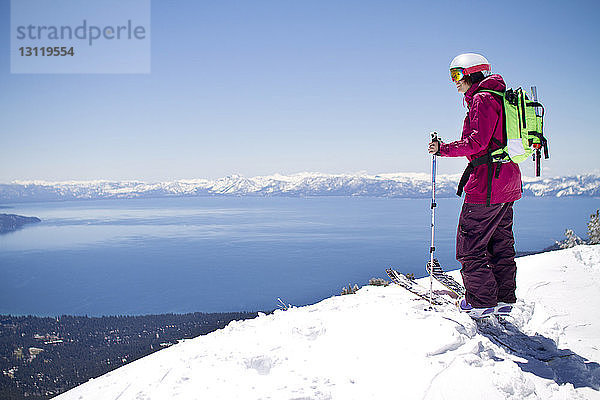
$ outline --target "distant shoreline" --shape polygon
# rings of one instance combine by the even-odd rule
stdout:
[[[37,223],[41,222],[41,219],[34,217],[29,217],[13,214],[0,214],[0,234],[4,234],[8,233],[13,232],[22,228],[28,224]]]

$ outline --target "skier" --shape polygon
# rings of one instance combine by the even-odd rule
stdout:
[[[479,89],[489,89],[504,92],[507,87],[499,74],[492,75],[490,65],[486,58],[479,54],[467,53],[455,57],[450,64],[450,75],[459,93],[463,93],[468,109],[464,122],[461,139],[450,143],[435,141],[429,143],[429,153],[449,157],[466,156],[470,163],[463,175],[465,197],[459,219],[456,243],[456,258],[462,264],[461,272],[467,295],[459,303],[460,309],[477,319],[492,314],[508,314],[516,300],[516,268],[513,231],[513,203],[521,197],[521,176],[519,166],[512,162],[499,163],[483,162],[488,154],[501,146],[503,131],[502,104],[490,92],[478,92]]]

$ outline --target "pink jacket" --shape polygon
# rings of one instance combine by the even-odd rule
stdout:
[[[502,108],[499,100],[493,94],[486,92],[474,93],[479,89],[484,88],[503,92],[507,87],[500,75],[495,74],[488,77],[479,83],[473,84],[469,90],[465,93],[464,97],[469,109],[464,121],[461,139],[454,142],[441,144],[439,152],[441,156],[453,157],[466,156],[469,161],[473,159],[486,154],[489,146],[493,146],[493,151],[498,147],[490,142],[493,137],[502,142],[503,130],[503,121],[501,117]],[[492,179],[491,204],[511,202],[519,199],[522,194],[520,169],[516,163],[510,162],[501,164],[498,176]],[[472,203],[485,204],[487,197],[487,172],[488,166],[484,164],[476,167],[464,188],[466,203]]]

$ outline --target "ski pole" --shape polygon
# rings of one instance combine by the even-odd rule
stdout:
[[[432,274],[434,263],[434,254],[435,250],[434,241],[435,211],[435,207],[437,206],[435,199],[436,185],[436,157],[435,152],[432,156],[431,178],[432,186],[431,217],[431,234],[430,257],[430,269],[428,269],[430,280],[430,297],[434,296],[433,295],[433,278]],[[436,131],[431,133],[432,142],[439,142]]]

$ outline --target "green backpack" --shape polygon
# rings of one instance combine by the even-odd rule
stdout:
[[[461,196],[463,189],[475,167],[484,164],[488,164],[487,187],[487,205],[490,205],[492,180],[494,174],[498,176],[502,163],[511,162],[519,163],[533,155],[536,163],[536,176],[540,176],[541,164],[541,151],[543,147],[545,159],[549,158],[547,140],[543,134],[543,126],[544,108],[542,104],[537,101],[537,93],[536,88],[532,86],[533,100],[529,99],[526,92],[520,88],[515,90],[511,89],[502,92],[486,89],[480,89],[476,92],[490,92],[502,100],[503,138],[501,142],[492,136],[492,141],[497,150],[491,150],[485,155],[470,161],[460,180],[457,195]]]
[[[531,101],[523,89],[519,88],[515,90],[510,89],[504,92],[500,92],[481,88],[479,92],[488,92],[502,98],[504,127],[502,147],[491,153],[493,162],[505,162],[510,161],[519,163],[530,157],[535,151],[536,171],[536,176],[540,176],[540,162],[541,148],[543,148],[545,159],[549,158],[547,140],[543,134],[543,126],[544,108],[542,104],[535,100]],[[532,86],[532,91],[536,97],[536,88]]]

